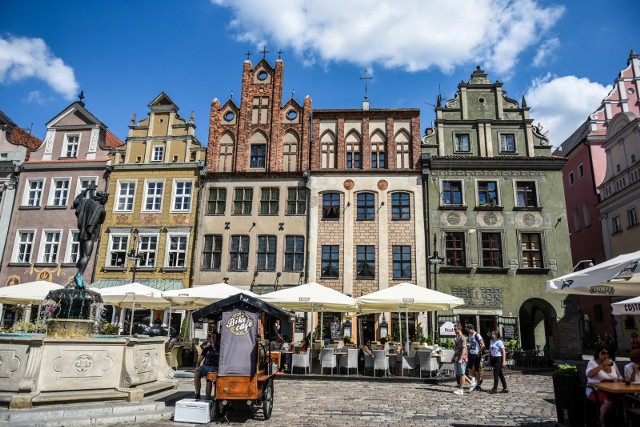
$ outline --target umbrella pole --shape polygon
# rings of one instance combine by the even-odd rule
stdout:
[[[130,331],[129,335],[132,336],[133,324],[134,320],[135,306],[135,293],[133,296],[132,311],[131,310],[130,324]]]
[[[400,310],[398,313],[399,317],[398,323],[399,329],[399,341],[402,345],[403,344],[402,333],[402,318]]]
[[[312,305],[311,316],[311,329],[310,338],[311,336],[310,343],[310,347],[308,350],[310,358],[310,372],[312,372],[313,366],[313,348],[314,340],[313,335],[314,337],[314,312],[313,307]]]
[[[170,303],[169,308],[168,314],[167,329],[167,337],[170,338],[171,318],[171,310],[172,306]]]
[[[410,346],[409,342],[408,323],[408,309],[405,309],[405,321],[406,327],[405,331],[406,337],[406,351],[407,355],[409,354],[409,350]]]

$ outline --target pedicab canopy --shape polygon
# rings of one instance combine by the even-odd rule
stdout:
[[[272,324],[270,317],[275,317],[285,322],[293,321],[291,314],[277,307],[256,298],[243,293],[239,293],[209,305],[193,313],[193,319],[198,322],[215,321],[220,321],[220,342],[218,376],[255,376],[257,367],[257,338],[258,324],[260,313],[264,313],[269,317],[265,322],[267,327]]]

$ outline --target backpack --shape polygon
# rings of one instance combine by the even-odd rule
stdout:
[[[475,332],[474,335],[474,341],[476,341],[478,345],[478,353],[479,355],[482,348],[482,343],[481,345],[482,340],[479,340],[478,337],[478,332]]]

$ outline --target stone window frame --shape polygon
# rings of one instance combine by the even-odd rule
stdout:
[[[284,262],[283,271],[288,272],[295,272],[304,271],[305,263],[305,235],[286,235],[284,241]],[[289,242],[293,242],[290,247]],[[299,245],[301,239],[302,245]]]
[[[194,192],[194,181],[191,177],[187,179],[183,178],[173,178],[172,192],[171,213],[187,213],[191,212],[192,208]],[[184,183],[184,186],[181,193],[179,193],[180,185]]]
[[[476,206],[483,207],[497,207],[502,206],[500,182],[498,179],[475,179],[476,197]],[[494,183],[496,188],[495,193],[496,198],[494,202],[488,201],[484,203],[481,199],[481,195],[486,192],[486,197],[490,198],[491,191],[487,189],[488,190],[483,190],[480,188],[482,183]]]
[[[307,191],[306,187],[288,187],[287,190],[286,215],[306,215],[307,207]],[[298,196],[303,195],[303,200]],[[291,197],[293,191],[294,196],[292,199]]]
[[[25,264],[29,264],[33,262],[33,257],[35,237],[36,229],[17,229],[15,235],[14,252],[12,256],[13,263]],[[23,239],[22,236],[30,236],[30,239]],[[21,245],[26,245],[24,250],[21,249]],[[24,261],[27,257],[28,259]],[[24,259],[22,261],[19,259]]]
[[[539,190],[538,181],[535,179],[514,179],[513,192],[514,190],[514,207],[524,209],[534,209],[541,208],[539,197]],[[528,190],[523,188],[525,184],[533,184],[534,198],[534,204],[529,204],[529,197],[526,196]],[[521,205],[519,201],[519,196],[521,192],[522,194],[521,185],[524,190],[525,204]]]
[[[206,201],[207,205],[206,210],[206,215],[224,215],[226,210],[227,192],[228,194],[227,188],[223,187],[208,187],[208,197]],[[218,211],[221,206],[221,212]],[[216,197],[212,198],[215,193]],[[222,195],[224,197],[219,197]]]
[[[165,179],[145,179],[144,184],[144,199],[141,208],[141,212],[162,212],[163,204],[163,197],[166,183]],[[150,194],[150,184],[161,184],[161,188],[155,188],[155,194]],[[150,201],[152,204],[152,208],[148,207]],[[154,209],[154,207],[157,203],[158,207]]]
[[[222,264],[222,256],[223,234],[205,234],[203,237],[202,258],[200,270],[220,271]]]
[[[108,247],[105,260],[105,267],[110,268],[119,268],[126,269],[127,263],[127,258],[129,242],[131,237],[130,233],[125,233],[117,232],[115,233],[110,233],[109,238]],[[123,260],[122,264],[114,264],[115,261],[121,258],[117,255],[121,255]],[[113,258],[115,254],[118,258]],[[117,249],[115,246],[117,240]]]
[[[370,136],[371,146],[371,169],[387,169],[386,154],[386,148],[387,144],[386,137],[380,129],[378,129]],[[378,135],[381,140],[377,142],[376,138]]]
[[[249,261],[250,239],[250,235],[231,235],[229,241],[229,271],[248,271]],[[234,250],[235,240],[237,238],[237,250]]]
[[[80,232],[76,229],[69,229],[68,234],[67,241],[65,251],[64,263],[76,264],[79,257],[80,247],[79,238]]]
[[[637,212],[635,207],[632,207],[627,210],[627,217],[628,227],[626,228],[631,228],[636,226],[638,225],[638,221]]]
[[[544,270],[546,267],[546,245],[544,232],[540,231],[524,230],[518,230],[517,233],[519,263],[520,269],[537,270]],[[522,237],[535,235],[539,236],[539,249],[527,248],[526,252],[538,253],[540,258],[539,266],[531,266],[530,263],[525,264],[525,250],[522,245],[528,242]],[[526,257],[528,260],[532,257]]]
[[[517,149],[518,147],[516,133],[509,131],[503,132],[498,132],[498,136],[499,152],[502,153],[513,154],[517,153]],[[507,145],[503,145],[503,136],[507,136],[510,135],[513,137],[513,149],[511,150],[509,145],[510,141],[506,141]]]
[[[440,203],[442,207],[446,207],[450,206],[461,207],[466,206],[465,193],[465,183],[463,179],[440,179]],[[460,193],[460,203],[445,203],[445,192],[453,194]],[[458,191],[445,190],[446,183],[457,183],[461,186]]]
[[[51,179],[51,183],[49,191],[49,197],[47,202],[47,206],[62,207],[66,207],[69,202],[70,191],[71,185],[71,177],[56,177]],[[57,188],[58,183],[62,183],[66,181],[66,188]],[[64,194],[64,200],[59,200],[62,199],[62,194]],[[60,192],[60,196],[57,195],[58,192]]]
[[[117,193],[116,200],[114,204],[113,212],[125,212],[129,213],[133,212],[134,208],[135,199],[137,190],[137,179],[119,179],[117,182]]]
[[[443,231],[443,236],[442,240],[444,248],[444,258],[445,258],[443,266],[458,268],[463,268],[467,267],[469,263],[468,244],[468,237],[467,230],[450,229]],[[462,262],[460,263],[457,256],[455,262],[450,260],[452,255],[462,254]],[[457,243],[457,240],[451,240],[455,236],[462,236],[462,240],[461,245]]]
[[[158,267],[158,253],[160,241],[160,234],[159,230],[155,232],[146,231],[144,232],[140,231],[138,237],[136,244],[137,248],[136,249],[137,254],[142,256],[142,259],[139,261],[138,268],[153,268]],[[155,248],[150,248],[150,241],[145,239],[149,239],[151,238],[155,238]],[[153,264],[149,265],[149,254],[153,253]]]
[[[375,245],[356,245],[356,279],[375,279],[376,275],[376,267],[375,263],[376,255],[376,249]]]
[[[189,233],[187,232],[171,231],[167,233],[165,245],[165,253],[164,266],[170,268],[187,268],[188,255],[189,249]],[[176,238],[179,246],[173,247]],[[182,259],[182,265],[180,262]]]
[[[60,156],[62,158],[78,158],[79,149],[82,137],[82,133],[78,132],[73,132],[71,133],[65,133],[63,138],[63,142]],[[78,138],[74,141],[71,141],[73,137]]]
[[[321,248],[321,269],[320,267],[321,278],[339,279],[340,275],[340,245],[322,245]],[[334,268],[335,263],[338,265]]]
[[[505,242],[505,237],[504,230],[490,229],[484,230],[479,230],[478,246],[479,254],[479,264],[482,268],[491,269],[500,269],[504,268],[505,264],[504,252]],[[485,248],[485,235],[498,235],[499,248],[496,251],[492,248]],[[485,252],[489,250],[489,254],[492,254],[498,251],[500,259],[499,265],[485,265]]]
[[[164,157],[164,146],[162,145],[153,145],[152,148],[151,162],[162,162]]]
[[[611,221],[612,227],[612,233],[610,234],[615,234],[623,232],[622,231],[622,226],[621,221],[619,215],[613,216]]]
[[[261,187],[260,190],[259,215],[268,216],[274,216],[279,214],[280,192],[280,187]],[[267,192],[267,197],[265,200],[265,192]]]
[[[276,235],[257,235],[256,256],[256,271],[275,271],[276,269],[277,256],[278,240]]]
[[[46,182],[46,178],[29,178],[26,183],[24,192],[23,197],[22,206],[33,207],[42,207],[44,189]],[[37,188],[32,187],[32,184],[40,184]]]
[[[60,254],[62,234],[62,229],[42,229],[41,234],[40,248],[38,256],[38,263],[57,264]],[[49,240],[49,237],[55,237],[55,240]]]
[[[97,176],[79,176],[77,179],[75,195],[74,198],[78,195],[84,190],[92,183],[97,186],[99,181],[99,177]]]
[[[468,132],[453,132],[452,135],[453,149],[454,153],[471,153],[471,134]],[[466,136],[466,149],[461,149],[460,137],[464,137],[462,136]]]
[[[253,187],[235,187],[234,190],[233,206],[232,215],[239,215],[246,216],[251,215],[252,211],[253,195]],[[240,209],[236,208],[240,206]]]
[[[336,135],[331,131],[327,130],[321,135],[320,139],[321,169],[336,169],[336,162],[337,140]],[[326,140],[328,136],[329,140]]]

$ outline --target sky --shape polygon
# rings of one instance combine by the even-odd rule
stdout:
[[[62,1],[40,0],[0,0],[0,111],[43,140],[48,122],[84,93],[86,108],[124,142],[133,113],[140,120],[149,112],[148,104],[163,91],[180,107],[179,114],[186,119],[194,111],[197,138],[206,145],[210,104],[215,97],[223,103],[231,97],[239,104],[243,63],[249,51],[254,65],[264,57],[273,65],[280,54],[285,66],[284,102],[292,96],[300,103],[309,95],[314,109],[361,108],[368,76],[367,93],[372,108],[420,108],[422,132],[433,123],[436,97],[453,98],[459,82],[468,81],[476,66],[483,68],[491,80],[503,81],[507,96],[520,102],[525,95],[535,125],[539,123],[553,146],[559,145],[600,105],[621,69],[626,68],[630,50],[640,53],[640,33],[636,24],[640,16],[640,0],[446,0],[158,0]]]

